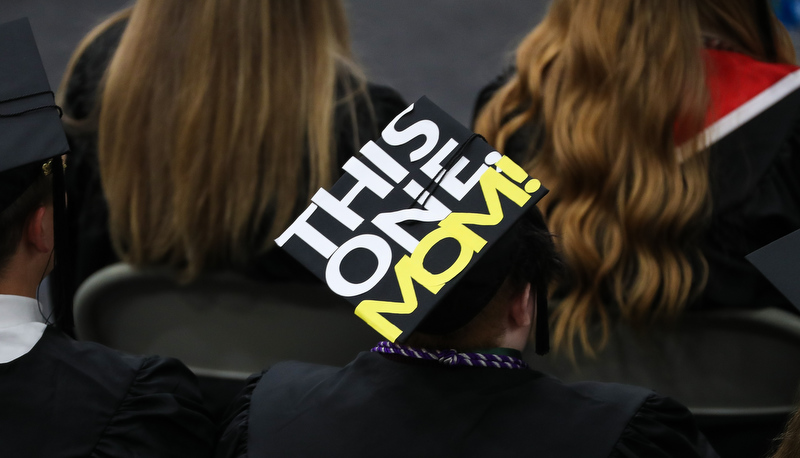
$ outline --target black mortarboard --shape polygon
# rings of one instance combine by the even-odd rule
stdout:
[[[443,335],[468,323],[493,297],[510,271],[510,254],[516,249],[504,234],[547,193],[546,189],[510,159],[498,153],[482,139],[423,97],[400,114],[383,132],[380,138],[363,146],[360,158],[353,157],[344,166],[343,175],[329,191],[322,189],[315,194],[310,205],[275,242],[328,284],[330,288],[356,306],[355,313],[390,341],[403,341],[415,330]],[[545,325],[542,337],[546,340],[546,300],[540,300],[539,316]]]
[[[800,229],[775,241],[747,255],[746,259],[752,263],[794,306],[800,309]]]
[[[0,211],[4,210],[21,196],[28,187],[43,173],[53,173],[55,242],[58,249],[56,271],[64,271],[68,252],[62,162],[61,157],[69,148],[60,118],[61,111],[56,105],[28,20],[22,19],[0,25],[0,119]],[[54,311],[56,322],[69,333],[72,324],[71,315],[71,298],[62,279],[63,275],[55,274],[53,280],[55,292],[54,299]]]

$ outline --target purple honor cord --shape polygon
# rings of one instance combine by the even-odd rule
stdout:
[[[522,359],[511,356],[485,353],[463,352],[458,352],[454,349],[448,350],[430,350],[418,348],[414,348],[386,341],[382,341],[370,350],[373,352],[397,355],[417,359],[432,361],[451,366],[461,366],[484,367],[504,369],[528,369],[529,367]]]

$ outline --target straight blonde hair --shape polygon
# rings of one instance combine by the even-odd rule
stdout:
[[[139,0],[134,6],[123,38],[106,74],[99,125],[99,158],[103,188],[109,203],[111,239],[123,260],[135,265],[159,264],[174,267],[188,280],[207,269],[239,266],[272,247],[272,240],[288,225],[301,197],[332,183],[337,164],[333,139],[333,113],[338,103],[348,104],[352,123],[356,129],[353,100],[358,92],[364,93],[364,81],[352,57],[344,7],[339,0]],[[345,85],[345,98],[337,101],[337,84]]]
[[[511,136],[531,126],[540,126],[539,138],[534,138],[521,162],[553,191],[541,203],[568,269],[567,281],[559,288],[564,295],[553,316],[555,346],[573,354],[576,340],[589,355],[604,344],[612,318],[643,328],[655,322],[674,320],[705,285],[708,267],[697,243],[710,214],[708,155],[699,136],[687,145],[675,145],[675,127],[700,133],[708,105],[702,49],[702,29],[712,16],[725,23],[733,16],[719,16],[742,2],[722,0],[555,0],[544,20],[523,40],[516,53],[516,74],[489,101],[476,120],[476,130],[502,151]],[[599,320],[602,331],[598,340],[590,336],[590,324]],[[750,32],[736,38],[748,44],[755,37]],[[750,45],[755,56],[764,49]],[[785,56],[785,45],[779,45],[779,56]],[[745,15],[736,15],[737,19],[753,21]]]

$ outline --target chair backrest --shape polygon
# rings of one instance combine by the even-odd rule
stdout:
[[[796,397],[800,383],[800,316],[777,309],[758,309],[754,310],[689,313],[673,327],[638,333],[623,325],[617,324],[612,327],[607,346],[594,358],[579,354],[574,364],[567,356],[556,354],[539,357],[532,353],[525,355],[534,367],[566,381],[594,380],[644,386],[679,400],[693,412],[699,425],[722,456],[762,456],[768,450],[771,439],[778,434],[797,401]]]
[[[233,273],[207,274],[188,284],[179,284],[169,272],[156,269],[136,269],[121,263],[105,268],[91,276],[80,286],[75,299],[75,317],[78,338],[95,341],[128,352],[176,357],[194,369],[235,377],[259,371],[279,361],[296,360],[335,365],[344,365],[379,340],[380,336],[353,315],[353,307],[322,284],[273,284],[257,282]]]
[[[273,284],[257,282],[235,273],[207,274],[188,284],[180,284],[169,271],[158,269],[135,269],[123,262],[105,268],[90,276],[79,288],[74,301],[77,337],[134,354],[156,354],[180,359],[197,375],[206,406],[215,422],[220,420],[230,402],[244,385],[247,377],[280,361],[295,360],[338,366],[346,365],[360,351],[369,350],[381,337],[353,315],[353,307],[322,284]]]

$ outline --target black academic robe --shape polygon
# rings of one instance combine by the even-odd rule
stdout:
[[[179,361],[155,356],[147,357],[130,356],[94,343],[75,341],[50,326],[30,352],[6,364],[0,364],[0,456],[5,458],[62,457],[209,457],[213,449],[214,427],[204,411],[194,375]]]
[[[614,384],[582,383],[568,385],[535,370],[513,370],[473,367],[451,367],[429,362],[364,352],[343,369],[296,362],[282,363],[252,378],[241,397],[232,405],[226,427],[217,447],[217,457],[360,457],[375,456],[398,457],[487,457],[491,456],[572,457],[716,457],[715,453],[695,427],[691,414],[680,404],[642,388]]]

